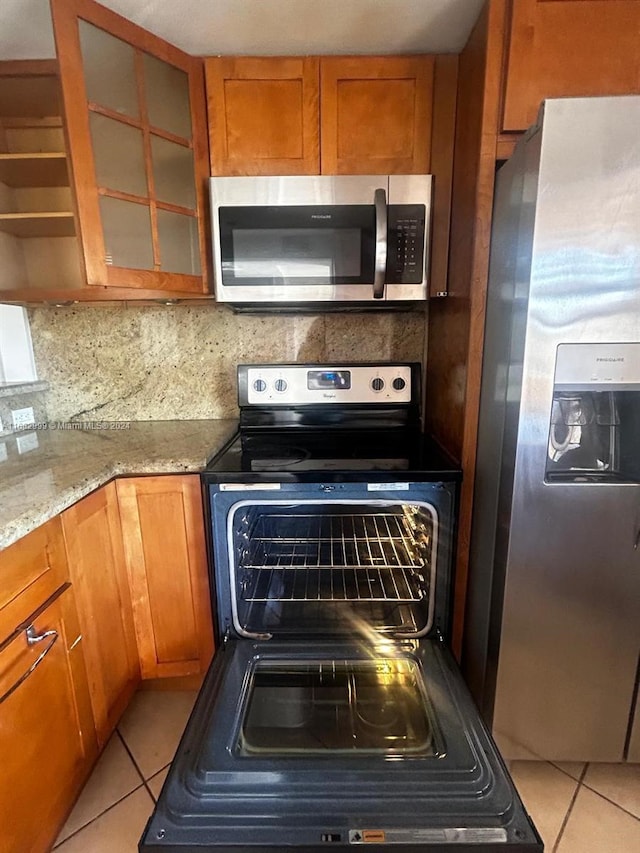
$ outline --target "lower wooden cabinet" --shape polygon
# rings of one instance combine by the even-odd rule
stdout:
[[[140,675],[132,609],[123,548],[122,535],[115,483],[112,482],[83,499],[61,515],[66,544],[70,576],[74,589],[84,641],[84,654],[87,667],[92,706],[99,745],[105,744],[139,683]]]
[[[213,634],[207,566],[200,481],[197,475],[170,475],[117,480],[117,490],[141,673],[144,679],[204,674],[213,654]]]
[[[97,750],[79,624],[71,587],[67,585],[33,614],[25,614],[26,622],[0,642],[0,754],[2,758],[0,777],[0,849],[5,853],[44,853],[50,849],[97,755]]]

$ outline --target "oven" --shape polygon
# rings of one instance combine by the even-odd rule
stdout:
[[[539,853],[544,849],[449,652],[454,538],[460,471],[419,433],[419,365],[335,365],[245,365],[239,367],[240,432],[202,474],[219,646],[140,847],[144,851],[204,851],[262,853],[286,850],[321,851],[367,845],[379,851],[475,853],[479,850]]]

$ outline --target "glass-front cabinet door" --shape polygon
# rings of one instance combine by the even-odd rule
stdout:
[[[207,292],[204,196],[208,167],[202,62],[90,0],[51,0],[52,10],[81,239],[88,284],[173,292]]]

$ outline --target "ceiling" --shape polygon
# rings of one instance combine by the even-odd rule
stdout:
[[[277,55],[439,53],[460,52],[485,0],[103,0],[103,4],[193,55]],[[0,59],[48,58],[55,55],[48,0],[0,0]]]

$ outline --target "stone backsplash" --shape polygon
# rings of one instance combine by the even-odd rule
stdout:
[[[138,306],[131,304],[112,306],[35,307],[28,311],[39,379],[49,382],[45,405],[50,420],[159,420],[221,418],[237,416],[236,369],[237,363],[394,360],[423,361],[426,315],[421,311],[414,312],[241,315],[215,305]]]

